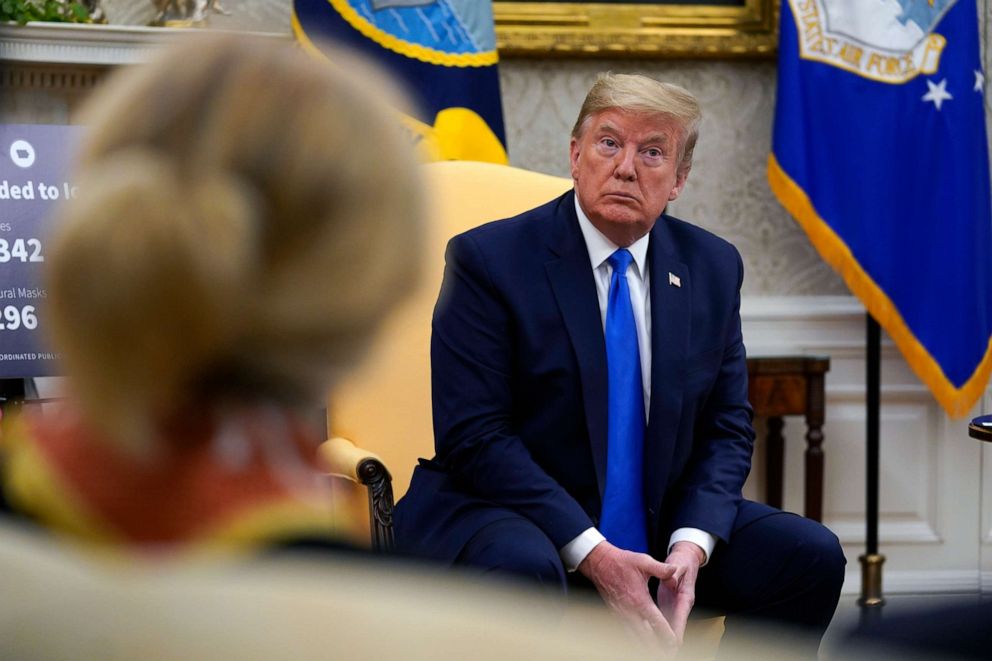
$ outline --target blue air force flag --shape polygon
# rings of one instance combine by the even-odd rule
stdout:
[[[823,258],[832,265],[893,339],[913,369],[950,415],[964,415],[980,396],[992,369],[992,219],[984,106],[984,77],[980,61],[975,0],[786,0],[782,3],[778,87],[773,145],[767,172],[773,192],[807,233]]]
[[[298,40],[311,51],[319,54],[319,38],[326,38],[346,45],[367,55],[404,82],[413,96],[420,101],[421,116],[405,120],[429,157],[438,160],[473,160],[507,163],[497,64],[497,55],[491,2],[476,0],[293,0],[293,28]]]

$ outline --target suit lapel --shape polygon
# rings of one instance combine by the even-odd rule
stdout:
[[[604,338],[595,282],[587,249],[579,227],[574,207],[574,193],[569,192],[562,198],[553,221],[555,225],[549,246],[557,257],[544,264],[557,303],[577,358],[587,427],[601,499],[605,485],[607,449],[607,373]]]
[[[649,245],[652,361],[651,374],[651,394],[645,448],[644,484],[648,490],[647,498],[651,539],[657,534],[658,515],[667,483],[681,418],[684,374],[691,327],[692,280],[685,264],[679,259],[664,215],[655,223]]]

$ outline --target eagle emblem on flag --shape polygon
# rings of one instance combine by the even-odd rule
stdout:
[[[935,27],[958,0],[876,0],[869,2],[851,2],[847,0],[789,0],[797,29],[801,58],[825,63],[880,82],[903,83],[922,74],[933,74],[938,70],[941,55],[946,45],[946,37],[934,32]]]

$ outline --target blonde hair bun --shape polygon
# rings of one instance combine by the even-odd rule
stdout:
[[[150,63],[115,76],[94,97],[83,114],[91,126],[78,163],[80,196],[62,209],[49,259],[49,309],[53,334],[86,409],[114,435],[136,438],[190,406],[209,407],[226,400],[261,399],[305,406],[321,401],[333,376],[360,356],[378,322],[416,282],[423,215],[417,161],[392,107],[400,98],[380,74],[343,53],[333,64],[315,61],[287,44],[239,36],[195,38],[162,52]]]

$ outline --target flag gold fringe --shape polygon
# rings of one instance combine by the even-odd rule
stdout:
[[[398,119],[407,130],[418,155],[423,162],[450,160],[467,160],[489,162],[504,165],[509,164],[507,152],[499,139],[481,116],[471,109],[458,107],[442,109],[437,115],[433,126],[407,114],[397,111]],[[305,52],[319,60],[334,64],[307,35],[294,11],[291,15],[291,26],[297,41]]]
[[[992,371],[992,337],[990,337],[984,356],[968,380],[960,387],[954,387],[938,363],[912,332],[891,300],[862,267],[845,243],[819,215],[805,192],[781,167],[774,155],[769,154],[767,173],[770,187],[779,201],[802,227],[821,256],[843,279],[849,288],[891,337],[915,373],[929,388],[938,402],[951,417],[961,417],[969,412],[981,395]]]
[[[345,0],[327,0],[330,4],[341,16],[350,25],[364,36],[372,40],[384,48],[411,58],[432,64],[453,67],[484,67],[494,65],[498,62],[498,54],[496,50],[473,53],[449,53],[406,41],[380,29],[366,20]]]

